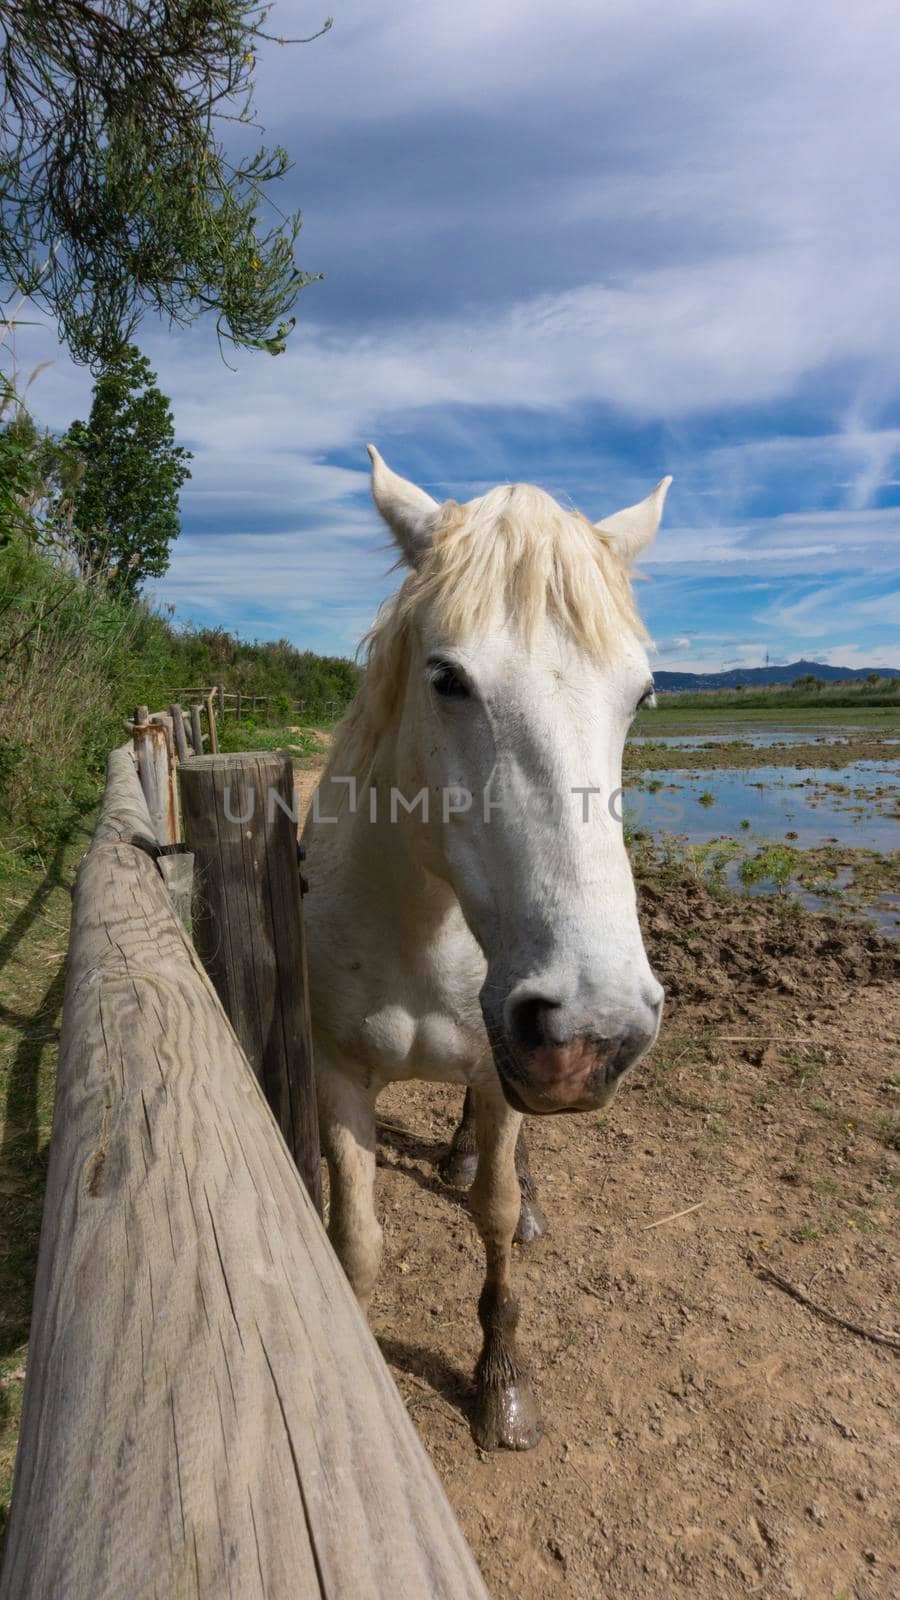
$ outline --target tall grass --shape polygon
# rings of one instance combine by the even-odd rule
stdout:
[[[0,847],[41,852],[61,837],[99,794],[108,750],[126,738],[124,722],[137,704],[167,705],[180,685],[223,681],[226,688],[268,697],[286,722],[294,699],[304,699],[307,717],[315,717],[332,701],[342,711],[354,693],[360,672],[352,662],[298,650],[287,641],[248,644],[223,630],[178,630],[139,599],[116,596],[99,576],[85,577],[41,544],[33,523],[17,526],[0,520],[7,542],[0,545]]]
[[[171,634],[164,623],[139,602],[117,599],[98,581],[85,581],[46,556],[26,535],[14,535],[0,552],[0,828],[6,848],[41,850],[70,827],[75,817],[95,800],[108,750],[126,737],[122,718],[138,702],[148,702],[173,674]]]

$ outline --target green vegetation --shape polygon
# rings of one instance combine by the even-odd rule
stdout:
[[[304,721],[315,722],[331,702],[341,714],[355,691],[359,671],[351,661],[299,651],[285,640],[263,644],[242,642],[221,629],[178,631],[137,597],[116,592],[99,577],[76,573],[19,531],[14,531],[0,552],[0,802],[0,840],[25,852],[43,851],[63,837],[99,794],[108,751],[125,738],[124,722],[138,703],[166,706],[180,687],[216,681],[249,694],[272,696],[284,726],[275,742],[303,742],[289,730],[288,707],[299,698],[305,702]],[[226,722],[223,732],[229,740],[236,724]],[[244,724],[246,738],[256,737],[251,725]]]
[[[223,683],[227,691],[239,691],[243,694],[274,697],[273,712],[287,723],[294,701],[304,701],[303,718],[311,722],[323,721],[327,707],[333,704],[341,715],[355,693],[360,679],[360,669],[348,658],[321,656],[311,651],[299,651],[285,639],[264,643],[243,641],[223,628],[172,631],[173,662],[168,684],[169,698],[176,689]]]
[[[0,849],[0,1545],[3,1538],[12,1480],[51,1125],[71,886],[77,862],[87,842],[88,827],[81,825],[67,841],[59,840],[43,861],[27,862]]]
[[[74,422],[58,448],[71,451],[77,465],[77,485],[72,502],[73,523],[78,532],[78,555],[83,571],[103,576],[115,591],[135,593],[146,578],[163,574],[169,567],[169,548],[180,532],[178,493],[189,476],[190,453],[176,444],[170,403],[156,386],[154,372],[136,346],[126,345],[105,365],[95,385],[89,422]]]
[[[230,718],[219,725],[220,750],[224,753],[252,751],[286,750],[299,762],[320,754],[320,746],[314,729],[305,727],[301,729],[291,724],[274,726],[260,725],[252,719],[235,720]]]
[[[138,703],[167,706],[179,689],[220,682],[230,690],[269,698],[274,715],[286,726],[299,699],[307,722],[321,718],[326,708],[341,715],[355,692],[359,674],[353,662],[299,651],[287,641],[248,644],[220,629],[178,630],[141,599],[135,588],[147,572],[165,570],[169,537],[177,530],[177,485],[185,470],[182,454],[173,443],[167,401],[151,386],[149,369],[136,351],[129,350],[122,365],[99,380],[90,424],[76,424],[62,440],[40,432],[8,384],[6,418],[0,395],[0,481],[7,490],[0,509],[0,841],[23,852],[44,852],[59,843],[100,793],[107,752],[125,737],[124,723]]]
[[[0,737],[0,822],[5,840],[27,850],[42,850],[66,835],[75,818],[95,802],[108,750],[124,738],[123,719],[138,701],[150,700],[168,677],[171,652],[169,630],[139,602],[115,597],[101,580],[79,577],[18,532],[0,552],[0,703],[4,707]]]
[[[138,703],[164,708],[180,690],[221,683],[229,690],[269,699],[269,708],[288,736],[299,700],[307,723],[343,713],[355,693],[360,673],[352,661],[298,650],[285,639],[264,644],[241,641],[223,629],[177,629],[142,600],[137,590],[144,576],[166,570],[169,543],[178,531],[177,490],[186,473],[186,453],[175,445],[168,403],[152,383],[153,375],[139,351],[129,346],[98,380],[89,424],[75,423],[62,439],[40,431],[7,380],[0,397],[0,619],[0,843],[26,851],[45,851],[63,838],[100,792],[107,753],[125,737],[124,724]]]
[[[747,887],[762,883],[770,882],[783,892],[788,889],[797,872],[800,861],[799,853],[789,846],[772,842],[760,848],[755,855],[742,861],[739,870],[740,881]]]
[[[75,452],[61,440],[38,428],[9,379],[0,372],[0,549],[6,544],[15,530],[31,540],[47,544],[63,542],[71,531],[73,498],[77,489],[81,467]]]
[[[810,675],[796,680],[795,684],[695,691],[660,691],[659,710],[663,712],[695,710],[715,712],[733,709],[742,711],[777,711],[783,708],[808,708],[817,711],[833,707],[891,707],[900,709],[900,678],[884,678],[873,675],[863,680],[820,681]],[[648,724],[655,712],[647,712]]]
[[[126,340],[146,308],[182,325],[206,311],[215,315],[220,338],[278,353],[294,323],[289,313],[310,278],[293,261],[300,213],[267,227],[261,223],[271,187],[290,169],[287,153],[281,147],[236,153],[233,137],[227,154],[217,134],[217,123],[229,121],[257,127],[252,101],[258,44],[268,38],[267,9],[251,0],[212,0],[172,4],[167,0],[119,0],[103,5],[67,0],[39,6],[32,0],[0,0],[0,133],[4,152],[0,175],[0,283],[49,310],[76,361],[103,362]]]

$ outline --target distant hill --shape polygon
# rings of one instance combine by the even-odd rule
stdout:
[[[883,678],[900,678],[900,668],[863,668],[851,669],[803,660],[799,660],[787,665],[737,669],[716,673],[699,673],[654,671],[654,682],[658,691],[711,690],[770,685],[791,685],[798,677],[811,676],[823,682],[854,681],[865,680],[872,672]]]

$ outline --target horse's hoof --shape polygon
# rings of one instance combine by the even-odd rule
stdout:
[[[504,1448],[515,1450],[533,1449],[539,1442],[543,1433],[543,1425],[531,1387],[525,1378],[520,1377],[513,1382],[500,1385],[486,1383],[478,1386],[472,1423],[472,1435],[477,1445],[487,1451]]]
[[[438,1163],[438,1172],[443,1181],[453,1188],[464,1189],[470,1188],[475,1179],[478,1162],[477,1151],[468,1151],[451,1148]]]
[[[523,1196],[518,1223],[514,1235],[514,1242],[521,1244],[529,1243],[543,1236],[547,1229],[547,1219],[536,1199],[528,1199]]]

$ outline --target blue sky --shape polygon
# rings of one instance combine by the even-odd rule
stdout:
[[[364,442],[373,438],[392,465],[440,497],[468,498],[500,480],[534,480],[595,518],[643,496],[665,472],[674,475],[663,532],[644,565],[640,596],[662,667],[707,670],[804,656],[846,665],[900,665],[900,103],[896,88],[896,8],[878,0],[752,0],[555,0],[381,0],[335,0],[333,31],[307,48],[270,49],[260,58],[256,100],[268,142],[283,141],[297,162],[279,202],[304,208],[299,263],[327,275],[301,297],[298,328],[284,357],[242,355],[228,371],[208,326],[169,335],[145,323],[139,336],[173,402],[180,439],[195,452],[194,477],[183,496],[183,534],[158,594],[183,620],[223,623],[253,637],[287,636],[299,645],[349,654],[396,579],[369,497]],[[90,381],[60,354],[32,390],[35,411],[57,426],[87,409]],[[305,0],[277,0],[271,26],[281,33],[310,33],[325,15]],[[21,364],[46,354],[50,333],[20,336]]]

